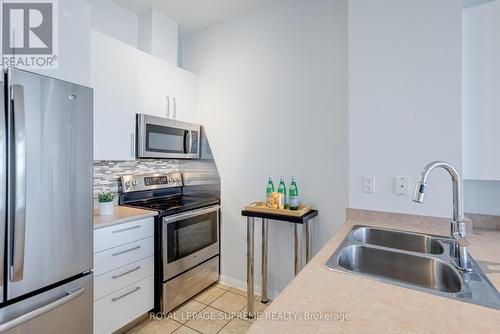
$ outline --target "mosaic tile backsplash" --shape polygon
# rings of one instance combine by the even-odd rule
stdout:
[[[118,193],[118,180],[121,175],[136,174],[163,173],[178,171],[179,166],[178,161],[156,160],[141,160],[139,161],[94,161],[94,198],[96,198],[98,193],[105,192],[109,192]]]

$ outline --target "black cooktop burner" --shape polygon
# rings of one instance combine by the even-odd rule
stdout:
[[[213,205],[219,204],[219,200],[217,198],[207,197],[201,197],[185,195],[174,195],[176,196],[160,197],[128,203],[125,205],[159,211],[158,212],[162,215],[169,215],[177,213]]]

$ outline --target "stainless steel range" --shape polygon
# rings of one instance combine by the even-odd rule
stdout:
[[[184,186],[182,173],[169,173],[171,174],[133,175],[121,177],[120,196],[120,203],[123,205],[158,211],[159,215],[156,220],[155,236],[156,244],[155,250],[156,264],[155,270],[156,282],[156,310],[167,313],[219,279],[219,219],[220,199],[216,195],[205,192],[198,193]]]

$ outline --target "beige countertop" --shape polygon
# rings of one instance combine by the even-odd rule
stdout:
[[[324,265],[337,248],[354,225],[371,225],[434,234],[444,235],[449,226],[436,224],[418,223],[418,215],[417,220],[409,224],[398,221],[390,223],[380,223],[381,219],[369,221],[363,220],[348,220],[266,310],[250,329],[248,333],[410,333],[500,333],[500,311],[422,292],[391,285],[362,277],[326,269]],[[468,236],[470,243],[470,252],[475,260],[500,263],[500,231],[488,230],[478,230]],[[305,317],[341,314],[349,320],[305,320]],[[500,273],[487,274],[493,284],[500,290]]]
[[[102,216],[98,214],[98,209],[94,209],[94,229],[97,229],[127,222],[144,218],[157,216],[155,215],[159,214],[155,211],[145,210],[122,206],[114,206],[114,212],[112,215],[108,215]]]

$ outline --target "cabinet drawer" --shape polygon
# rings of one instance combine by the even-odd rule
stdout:
[[[94,275],[98,276],[129,264],[154,255],[154,240],[153,236],[148,238],[133,242],[94,254]]]
[[[154,277],[151,276],[134,283],[94,302],[94,334],[109,334],[124,326],[150,310],[154,308]]]
[[[143,219],[99,229],[94,230],[94,253],[95,253],[141,239],[149,237],[154,235],[154,217],[149,217]]]
[[[116,291],[144,278],[154,274],[154,257],[152,256],[124,266],[95,278],[94,287],[94,301]]]

